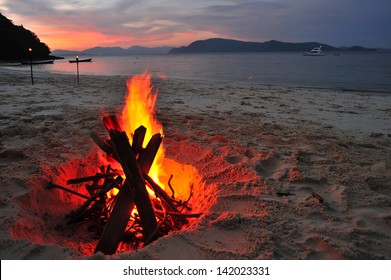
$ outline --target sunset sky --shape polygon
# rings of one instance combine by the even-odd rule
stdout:
[[[152,47],[161,46],[179,46],[186,45],[196,40],[218,37],[261,42],[273,39],[290,42],[316,41],[337,46],[346,46],[361,45],[367,47],[382,47],[391,48],[391,0],[236,0],[77,0],[0,0],[0,12],[18,25],[22,25],[33,32],[53,50],[59,49],[80,50],[97,46],[118,46],[126,48],[135,45]]]

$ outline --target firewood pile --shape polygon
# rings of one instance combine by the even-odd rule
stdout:
[[[172,174],[168,183],[171,192],[171,196],[152,179],[148,174],[163,139],[162,135],[158,133],[152,136],[145,148],[141,147],[146,133],[146,128],[142,125],[134,131],[132,144],[126,134],[121,128],[116,116],[108,116],[103,118],[103,123],[109,133],[109,140],[105,140],[95,132],[91,133],[91,138],[108,156],[120,163],[122,170],[115,170],[109,165],[100,167],[100,171],[92,176],[67,180],[68,185],[86,183],[85,187],[88,192],[89,196],[80,193],[68,188],[51,183],[46,187],[60,189],[81,197],[86,200],[80,207],[67,215],[68,224],[82,223],[87,221],[94,222],[96,231],[100,237],[95,249],[95,253],[99,251],[105,254],[115,254],[121,242],[131,243],[133,247],[142,247],[162,236],[185,227],[189,224],[188,218],[198,218],[203,213],[188,213],[191,209],[188,204],[194,192],[192,191],[186,201],[176,199],[174,189],[171,185]],[[117,189],[118,195],[109,195],[113,189]],[[154,195],[149,194],[147,188],[153,191]],[[120,175],[124,175],[125,179]]]

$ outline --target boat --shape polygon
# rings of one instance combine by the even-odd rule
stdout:
[[[33,60],[31,61],[21,61],[21,64],[26,65],[35,64],[33,65],[40,64],[53,64],[54,60]]]
[[[88,58],[84,59],[80,59],[76,60],[78,59],[73,60],[69,60],[69,63],[75,63],[80,62],[78,63],[83,62],[91,62],[92,60],[92,58]]]
[[[320,47],[316,47],[311,50],[304,53],[302,54],[305,56],[325,56],[325,53],[321,50],[322,46],[318,46]]]

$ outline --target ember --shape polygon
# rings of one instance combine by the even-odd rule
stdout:
[[[58,188],[85,199],[85,201],[78,209],[67,215],[68,225],[87,221],[92,222],[91,227],[100,237],[94,252],[100,251],[106,254],[112,254],[116,253],[120,244],[126,243],[125,247],[138,248],[146,245],[154,240],[175,230],[181,229],[189,225],[188,219],[198,217],[203,213],[187,213],[191,209],[189,202],[194,193],[192,184],[187,198],[175,197],[175,188],[171,184],[172,174],[164,188],[159,180],[164,151],[161,145],[163,139],[161,125],[152,117],[157,94],[151,94],[150,77],[145,76],[137,76],[128,83],[129,92],[125,108],[122,115],[122,125],[115,115],[103,117],[103,123],[109,134],[110,139],[106,140],[95,132],[91,132],[91,137],[104,154],[99,172],[92,176],[67,180],[68,185],[90,182],[84,186],[90,196],[82,194],[78,192],[52,183],[48,184],[48,188]],[[171,191],[171,195],[167,194],[166,189]],[[127,127],[126,131],[121,127]]]

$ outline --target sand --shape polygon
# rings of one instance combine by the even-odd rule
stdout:
[[[287,87],[251,84],[215,83],[193,80],[152,79],[159,92],[157,103],[157,117],[164,126],[166,156],[168,161],[174,161],[184,166],[183,172],[193,168],[197,174],[193,211],[203,211],[203,216],[191,222],[189,227],[158,239],[146,247],[109,256],[90,254],[98,238],[81,226],[65,226],[65,216],[78,204],[61,191],[44,189],[48,180],[63,184],[65,179],[92,172],[97,149],[89,135],[91,131],[105,132],[101,122],[102,114],[121,112],[126,89],[125,82],[128,77],[114,76],[81,76],[79,85],[73,75],[35,73],[35,86],[31,85],[28,73],[0,67],[0,184],[1,188],[0,213],[0,259],[285,259],[391,259],[391,92],[361,92],[332,89]]]

